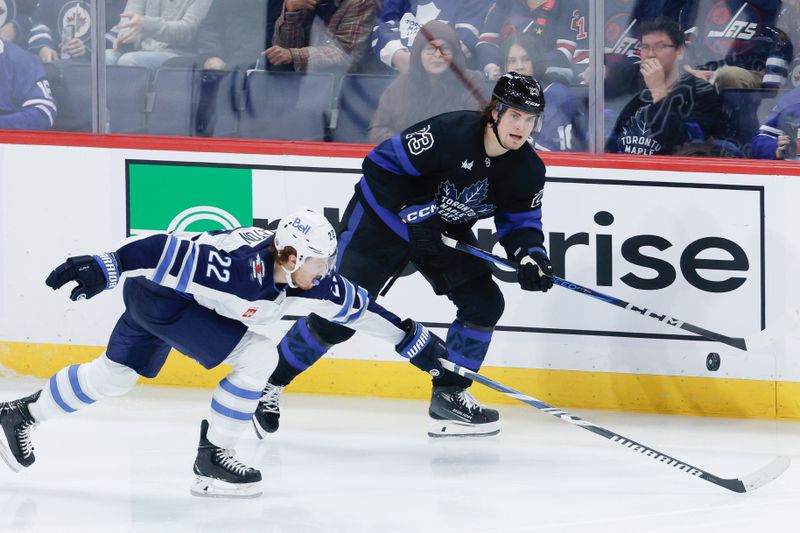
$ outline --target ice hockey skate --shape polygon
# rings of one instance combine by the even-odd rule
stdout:
[[[263,439],[267,433],[273,433],[277,431],[279,427],[280,409],[280,399],[284,387],[275,385],[268,382],[263,391],[263,395],[253,416],[253,423],[256,434],[259,439]]]
[[[262,478],[260,471],[251,467],[244,465],[235,458],[233,450],[227,450],[216,446],[207,439],[209,424],[207,420],[203,420],[201,424],[201,432],[197,456],[194,466],[194,473],[198,476],[190,491],[192,495],[204,497],[255,498],[262,494],[261,482]]]
[[[27,397],[9,402],[0,403],[0,426],[2,430],[0,434],[0,455],[13,471],[18,472],[34,463],[35,459],[31,437],[31,432],[37,425],[29,411],[28,405],[36,401],[42,391],[38,391]]]
[[[464,388],[456,385],[435,387],[433,389],[429,412],[431,420],[430,429],[428,433],[429,437],[468,436],[487,436],[499,434],[499,414],[496,410],[484,407]]]

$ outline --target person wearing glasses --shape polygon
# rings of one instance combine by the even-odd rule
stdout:
[[[385,90],[369,126],[368,139],[371,143],[380,143],[402,131],[409,126],[437,114],[459,110],[479,110],[482,106],[483,79],[479,72],[466,69],[466,60],[455,31],[448,25],[439,21],[430,21],[421,28],[412,46],[409,71],[398,76]]]
[[[606,152],[646,155],[669,155],[686,142],[701,142],[718,135],[721,124],[721,104],[715,88],[706,81],[681,70],[681,62],[685,53],[684,37],[675,20],[659,17],[653,21],[644,23],[641,28],[639,82],[641,90],[627,104],[622,110],[606,144]]]

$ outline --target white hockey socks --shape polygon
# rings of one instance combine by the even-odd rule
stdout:
[[[221,448],[232,450],[244,431],[249,427],[268,377],[277,364],[277,352],[273,343],[267,337],[248,331],[231,354],[224,362],[232,366],[233,370],[215,389],[212,395],[210,425],[208,432],[208,441]]]
[[[29,409],[36,422],[41,422],[64,414],[71,413],[104,398],[125,395],[135,386],[139,376],[136,372],[125,366],[110,360],[105,354],[88,363],[65,367],[52,376],[36,402],[30,404]]]

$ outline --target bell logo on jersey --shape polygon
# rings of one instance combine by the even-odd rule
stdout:
[[[306,235],[308,234],[311,228],[311,224],[302,224],[302,222],[300,218],[295,218],[291,225],[291,227],[293,227],[297,229],[302,233]]]
[[[261,259],[260,255],[256,255],[256,257],[250,261],[251,271],[251,279],[257,281],[259,285],[263,285],[263,279],[265,275],[265,268],[263,260]]]
[[[434,138],[430,131],[430,125],[427,125],[425,128],[406,135],[407,145],[409,152],[413,155],[418,155],[434,146]]]

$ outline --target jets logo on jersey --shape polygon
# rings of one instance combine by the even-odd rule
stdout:
[[[745,2],[733,15],[726,1],[719,1],[712,8],[705,23],[705,31],[707,46],[716,53],[724,56],[733,51],[740,53],[746,52],[756,44],[752,40],[757,34],[762,21],[759,12]]]
[[[489,188],[488,179],[484,179],[464,188],[460,193],[450,181],[440,183],[437,196],[439,205],[438,210],[439,215],[446,221],[452,223],[464,223],[493,213],[496,208],[494,204],[482,204],[488,194]]]
[[[16,17],[16,8],[14,0],[0,0],[0,26],[12,20]]]
[[[60,35],[67,40],[74,38],[80,39],[86,43],[90,40],[91,17],[88,3],[81,1],[69,1],[64,4],[60,11],[58,22],[59,25],[58,30]]]
[[[639,41],[634,35],[632,31],[637,22],[636,18],[631,20],[629,13],[618,13],[610,18],[605,27],[605,52],[608,53],[629,56],[635,56],[638,48]]]
[[[409,152],[413,155],[418,155],[434,146],[434,138],[430,131],[430,125],[427,125],[425,128],[406,135],[407,145]]]
[[[251,279],[257,281],[259,285],[263,285],[263,279],[265,275],[265,266],[263,261],[258,253],[255,258],[250,260],[251,272]]]

